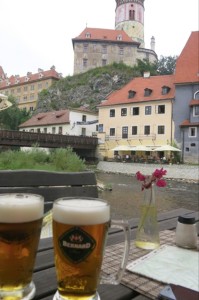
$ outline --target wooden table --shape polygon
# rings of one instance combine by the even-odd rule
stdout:
[[[53,249],[52,238],[44,238],[46,239],[41,239],[37,255],[33,279],[36,286],[36,295],[34,299],[52,300],[53,296],[57,289],[54,262]],[[142,294],[146,296],[150,299],[155,299],[155,297],[164,284],[159,285],[152,294],[147,290],[142,288],[146,282],[142,284],[143,281],[137,280],[133,288],[128,283],[128,279],[125,271],[125,275],[123,279],[121,284],[114,286],[100,285],[98,289],[101,299],[102,300],[128,300],[135,299],[138,295]],[[197,221],[199,218],[199,214],[195,212],[190,211],[186,209],[177,209],[169,212],[163,213],[158,216],[159,225],[160,231],[167,230],[171,230],[175,229],[177,223],[177,219],[179,215],[186,215],[195,216]],[[120,244],[123,240],[123,234],[119,230],[115,230],[111,229],[109,233],[107,244],[107,256],[106,256],[103,264],[103,268],[106,269],[106,261],[107,257],[111,254],[112,248],[114,245],[114,250],[121,246]],[[132,244],[135,237],[136,230],[138,223],[138,219],[133,219],[129,221],[131,228],[131,232]],[[139,250],[143,251],[143,255],[145,254],[145,250]],[[171,236],[171,240],[173,240],[172,233]]]

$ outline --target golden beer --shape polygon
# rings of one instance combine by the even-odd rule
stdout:
[[[40,195],[22,194],[2,194],[0,197],[0,299],[12,297],[20,299],[26,298],[27,299],[31,299],[34,295],[35,291],[35,287],[32,281],[32,276],[36,253],[38,245],[42,223],[43,211],[43,199]]]
[[[55,201],[53,208],[53,234],[55,257],[55,261],[59,294],[58,298],[67,300],[68,299],[72,300],[79,299],[86,300],[95,299],[96,292],[99,281],[100,273],[102,262],[106,238],[110,222],[110,209],[108,204],[100,200],[72,199],[63,198],[59,200]]]

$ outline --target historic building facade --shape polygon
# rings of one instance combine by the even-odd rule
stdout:
[[[14,96],[17,102],[19,109],[24,109],[28,111],[34,111],[37,105],[38,95],[42,90],[47,89],[51,86],[53,82],[57,81],[63,76],[56,71],[53,65],[50,70],[45,71],[39,68],[37,73],[27,72],[26,76],[13,75],[8,78],[5,74],[2,67],[0,67],[0,92],[8,96],[10,95]]]
[[[137,63],[137,59],[146,59],[151,63],[157,60],[157,56],[155,52],[155,40],[153,36],[151,39],[151,49],[144,49],[144,0],[116,0],[115,29],[84,28],[80,35],[72,39],[74,54],[74,74],[82,73],[94,68],[103,66],[114,63],[114,62],[119,63],[121,62],[132,67]]]

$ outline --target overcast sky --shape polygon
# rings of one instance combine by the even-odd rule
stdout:
[[[61,73],[65,76],[73,74],[73,54],[72,39],[79,35],[86,27],[99,28],[114,29],[115,23],[115,16],[116,0],[77,0],[73,1],[67,0],[0,0],[0,64],[3,68],[5,73],[9,76],[18,74],[23,77],[28,71],[36,73],[39,67],[47,71],[53,64],[57,71]],[[150,42],[151,36],[155,36],[156,44],[155,50],[158,56],[172,56],[180,54],[192,31],[198,31],[198,0],[145,0],[145,22],[144,26],[145,38],[145,47],[150,49]]]

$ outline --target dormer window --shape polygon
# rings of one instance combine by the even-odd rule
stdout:
[[[25,79],[26,83],[29,79],[29,77],[26,76]]]
[[[128,97],[129,99],[134,98],[134,97],[136,93],[135,91],[131,90],[129,90],[128,93]]]
[[[169,90],[170,92],[170,87],[166,86],[163,86],[162,89],[162,95],[168,94]]]
[[[91,34],[88,32],[86,32],[85,37],[87,38],[91,38]]]
[[[45,76],[41,73],[39,73],[39,78],[43,78],[41,77]]]
[[[117,36],[117,40],[121,41],[122,39],[122,35],[121,34]]]
[[[152,92],[152,90],[148,88],[147,87],[144,91],[144,96],[147,97],[145,96],[150,96]]]

